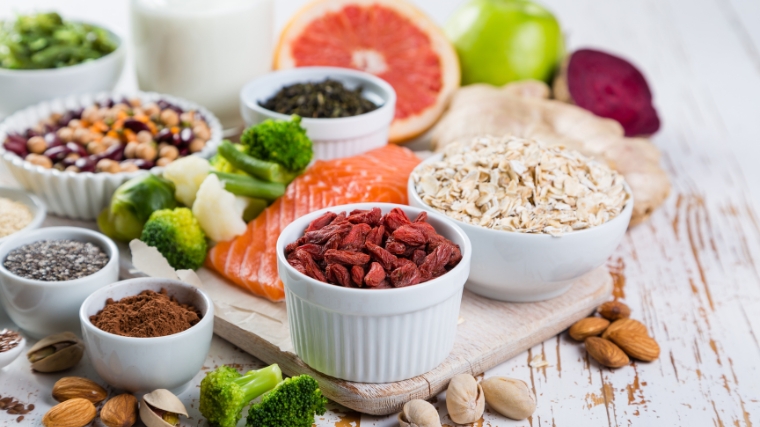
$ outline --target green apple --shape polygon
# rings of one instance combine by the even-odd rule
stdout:
[[[535,79],[549,82],[563,57],[564,53],[564,44],[560,26],[557,20],[548,10],[530,0],[470,0],[456,11],[445,27],[445,32],[454,45],[458,53],[462,70],[462,84],[487,83],[500,86],[513,81],[528,79]]]

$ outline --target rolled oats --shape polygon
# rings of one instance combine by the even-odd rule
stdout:
[[[563,147],[546,147],[537,141],[511,137],[498,138],[489,136],[447,146],[442,161],[424,164],[412,173],[416,191],[425,203],[450,217],[470,224],[492,229],[528,233],[541,233],[555,236],[600,225],[618,216],[631,198],[624,186],[624,178],[605,164],[590,159],[577,152],[567,150]]]

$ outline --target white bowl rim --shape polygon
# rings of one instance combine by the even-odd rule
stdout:
[[[377,116],[382,115],[391,105],[395,106],[397,96],[395,90],[388,82],[372,74],[358,70],[347,68],[323,66],[308,66],[274,71],[245,84],[241,90],[240,95],[241,102],[248,108],[262,114],[282,120],[290,120],[292,116],[269,110],[259,105],[257,100],[252,100],[245,95],[254,88],[271,83],[270,81],[281,76],[293,77],[290,84],[301,83],[309,80],[308,74],[329,74],[325,77],[321,77],[315,80],[323,80],[331,75],[342,75],[357,78],[381,87],[385,92],[384,103],[373,111],[350,117],[332,118],[313,118],[301,117],[302,124],[307,125],[312,124],[347,125],[359,119],[373,119]]]
[[[627,182],[623,180],[624,190],[629,194],[629,199],[620,214],[608,221],[597,226],[565,233],[559,236],[553,236],[549,234],[541,233],[523,233],[514,231],[502,230],[497,230],[466,223],[441,213],[434,208],[423,201],[419,196],[414,185],[413,176],[416,170],[426,164],[441,160],[445,153],[437,153],[422,161],[411,173],[408,180],[407,189],[409,199],[413,199],[420,204],[426,206],[428,212],[435,212],[453,221],[458,225],[466,229],[470,228],[496,235],[507,235],[518,238],[533,239],[544,239],[549,240],[553,239],[564,238],[597,232],[607,226],[623,221],[630,222],[630,218],[633,210],[634,202],[633,192]]]
[[[304,279],[310,285],[329,292],[342,293],[348,295],[359,295],[388,294],[395,293],[401,296],[405,293],[422,292],[439,284],[446,279],[448,275],[470,267],[466,260],[471,259],[472,251],[471,241],[465,232],[449,218],[437,212],[432,212],[411,206],[392,203],[380,203],[367,202],[333,206],[309,213],[295,220],[280,232],[276,246],[277,256],[287,268]],[[366,209],[371,207],[387,208],[389,212],[392,208],[400,208],[404,210],[419,211],[418,214],[424,212],[435,217],[457,234],[464,243],[464,247],[460,247],[463,258],[455,267],[441,276],[425,282],[401,288],[376,289],[362,288],[347,288],[314,279],[298,271],[289,264],[284,254],[285,246],[291,242],[285,243],[282,238],[288,228],[300,228],[302,223],[304,228],[314,219],[328,212],[350,211],[356,209]]]
[[[79,312],[80,321],[83,327],[109,339],[120,341],[127,343],[134,343],[138,342],[143,343],[154,342],[158,340],[168,340],[181,339],[188,335],[192,334],[208,323],[213,321],[215,315],[214,310],[214,304],[212,300],[205,292],[198,288],[189,284],[177,280],[154,277],[139,277],[115,282],[111,284],[98,289],[86,298],[80,307]],[[96,304],[96,299],[101,293],[112,289],[137,283],[150,283],[153,282],[161,282],[170,286],[192,290],[202,297],[206,304],[206,311],[199,322],[184,331],[173,334],[160,337],[128,337],[111,333],[103,330],[93,325],[85,311],[91,305]],[[172,293],[168,288],[166,293]],[[106,302],[98,300],[104,304]]]
[[[78,227],[62,226],[60,227],[48,227],[34,230],[23,233],[15,233],[0,244],[0,273],[10,276],[24,285],[42,287],[50,287],[75,286],[99,278],[98,276],[106,275],[115,264],[118,271],[120,261],[118,248],[114,242],[108,237],[94,230]],[[85,236],[98,240],[103,251],[107,250],[111,252],[108,263],[102,268],[94,273],[74,280],[60,281],[44,281],[29,279],[13,274],[4,267],[6,245],[13,247],[6,252],[8,253],[21,245],[14,245],[19,240],[40,236],[40,240],[57,240],[55,239],[47,239],[43,236],[53,231],[57,231],[69,233],[76,235]],[[68,239],[77,240],[73,237]]]
[[[103,60],[114,58],[125,54],[125,48],[122,37],[117,33],[108,28],[103,25],[81,20],[67,20],[70,22],[88,24],[105,30],[116,43],[116,48],[111,52],[96,59],[87,61],[64,67],[40,69],[12,69],[0,67],[0,77],[15,77],[23,74],[28,75],[42,76],[48,74],[62,74],[66,70],[71,70],[72,73],[95,65]]]
[[[45,219],[47,214],[47,208],[40,198],[33,194],[22,189],[2,186],[0,188],[0,192],[5,191],[17,193],[29,198],[34,206],[32,206],[22,201],[17,201],[30,208],[35,208],[36,210],[35,214],[31,222],[23,228],[5,237],[0,237],[0,245],[12,236],[34,230],[40,227],[40,226]],[[0,197],[4,197],[1,194]]]
[[[130,172],[119,172],[114,174],[104,173],[61,171],[54,168],[47,169],[37,165],[33,165],[16,154],[3,148],[9,131],[7,122],[45,104],[65,101],[73,98],[78,99],[88,95],[96,100],[103,98],[114,100],[120,97],[129,98],[156,98],[167,101],[173,105],[181,104],[190,105],[189,109],[197,111],[203,116],[211,131],[211,138],[207,141],[207,145],[201,152],[191,154],[192,156],[209,157],[216,151],[223,138],[222,126],[218,119],[211,111],[196,103],[188,100],[170,95],[155,92],[133,91],[123,91],[115,90],[94,93],[78,94],[46,100],[15,112],[4,118],[0,124],[0,156],[9,163],[19,162],[24,169],[31,172],[46,175],[73,177],[84,177],[113,176],[131,179],[146,173],[152,173],[157,174],[165,169],[163,167],[155,166],[149,170],[141,170]]]

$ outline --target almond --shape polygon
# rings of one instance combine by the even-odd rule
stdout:
[[[76,398],[82,398],[96,404],[106,399],[107,393],[100,385],[88,379],[79,377],[64,377],[57,381],[53,387],[52,394],[57,401],[62,402]]]
[[[642,361],[649,362],[656,360],[659,356],[660,352],[660,348],[657,342],[646,334],[636,333],[624,330],[618,330],[610,333],[610,340],[616,344],[631,357]]]
[[[596,317],[588,317],[577,322],[569,328],[569,334],[574,340],[583,342],[587,338],[593,336],[597,336],[603,332],[611,324],[608,320]]]
[[[585,346],[589,355],[599,363],[604,366],[612,368],[618,368],[626,365],[629,363],[629,359],[625,352],[616,345],[610,341],[599,337],[590,337],[585,340]]]
[[[613,332],[619,330],[624,330],[632,333],[643,334],[647,335],[648,333],[646,327],[640,322],[636,320],[628,318],[625,318],[614,321],[602,334],[602,338],[609,339],[609,335]]]
[[[101,409],[100,416],[102,423],[108,427],[131,427],[136,423],[137,417],[137,400],[132,394],[122,394],[108,400]]]
[[[86,399],[80,398],[74,398],[65,401],[51,408],[44,416],[42,420],[43,425],[47,427],[83,427],[89,424],[96,416],[97,411],[92,402]]]
[[[623,318],[629,318],[632,310],[626,305],[620,302],[616,301],[611,301],[603,304],[597,309],[598,313],[603,317],[608,320],[613,321]]]

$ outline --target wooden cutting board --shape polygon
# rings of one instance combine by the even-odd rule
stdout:
[[[199,285],[215,302],[215,333],[245,351],[267,363],[278,363],[287,375],[310,374],[318,380],[325,395],[332,400],[362,413],[382,415],[398,412],[403,404],[412,399],[429,399],[444,390],[452,376],[462,373],[477,375],[560,333],[576,321],[592,313],[595,307],[608,300],[611,294],[613,281],[606,267],[601,267],[576,281],[567,293],[552,300],[536,303],[509,303],[490,300],[465,291],[463,297],[456,341],[452,352],[442,364],[426,374],[404,381],[382,384],[369,384],[348,382],[323,375],[311,369],[293,351],[284,303],[273,303],[254,296],[227,281],[212,271],[202,268],[197,272],[201,281]],[[129,247],[119,244],[121,252],[121,279],[141,277],[142,273],[132,268]],[[49,217],[43,226],[69,225],[95,228],[93,223]]]

